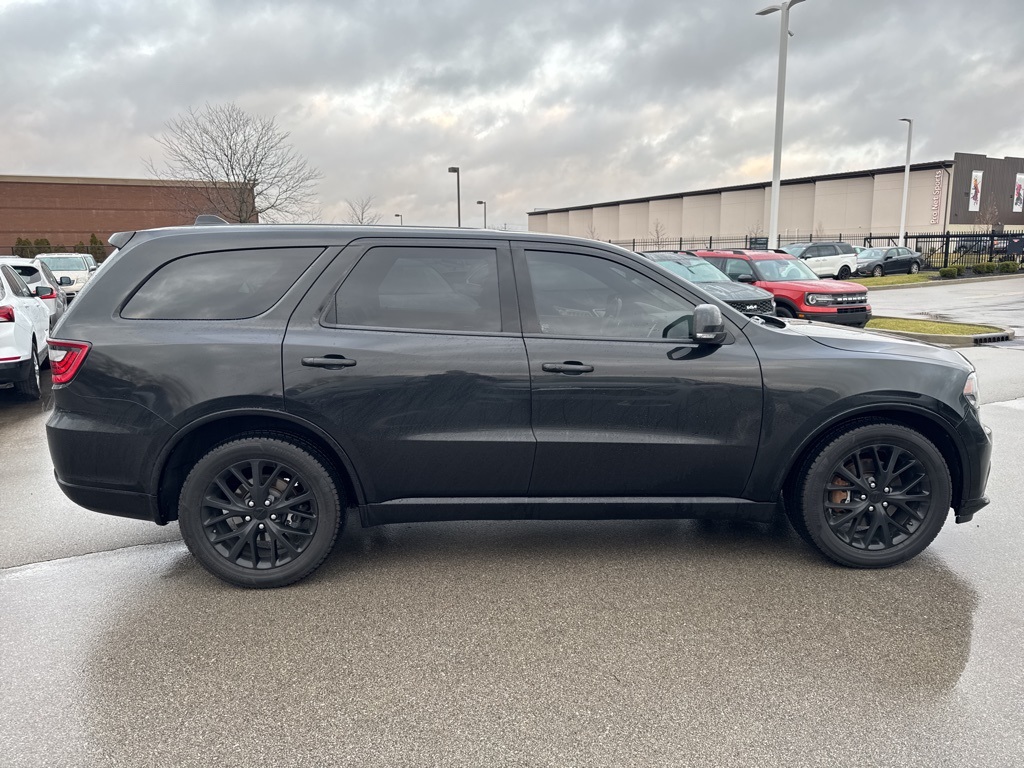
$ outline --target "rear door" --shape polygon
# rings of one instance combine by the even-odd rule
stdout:
[[[838,250],[834,245],[824,244],[810,245],[801,256],[812,270],[819,276],[831,276],[837,273],[838,267]]]
[[[697,347],[689,341],[689,323],[698,300],[668,278],[617,254],[589,249],[531,243],[513,244],[517,283],[533,390],[532,424],[538,441],[530,490],[531,497],[740,496],[756,453],[761,420],[761,378],[758,360],[742,333],[726,319],[732,341],[720,347]]]
[[[286,409],[323,427],[343,449],[356,470],[368,503],[415,499],[526,496],[535,447],[530,421],[529,371],[515,301],[508,243],[494,239],[363,239],[347,246],[325,271],[294,312],[285,337],[283,352]]]

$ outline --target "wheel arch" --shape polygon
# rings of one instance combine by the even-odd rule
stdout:
[[[156,492],[158,523],[163,524],[177,519],[177,495],[184,480],[194,463],[213,447],[243,433],[258,431],[278,433],[312,445],[330,461],[334,472],[349,503],[362,506],[365,500],[362,487],[351,461],[342,448],[334,440],[315,425],[291,415],[270,411],[233,411],[207,416],[192,423],[178,432],[166,446],[155,464],[153,482]]]
[[[869,409],[844,415],[823,425],[806,439],[794,454],[784,472],[782,483],[778,486],[788,496],[807,461],[819,446],[830,441],[839,434],[860,425],[883,422],[905,426],[920,433],[935,445],[945,460],[951,476],[953,508],[957,508],[963,497],[964,485],[963,471],[966,464],[962,446],[956,438],[954,428],[943,420],[930,413],[914,409],[894,407]]]

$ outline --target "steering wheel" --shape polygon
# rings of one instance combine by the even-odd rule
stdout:
[[[613,294],[608,300],[606,304],[600,327],[602,332],[611,327],[617,327],[623,306],[622,296]]]

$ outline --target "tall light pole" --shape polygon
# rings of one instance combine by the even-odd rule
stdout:
[[[806,0],[787,0],[778,5],[770,6],[757,12],[757,16],[766,16],[781,10],[780,41],[777,96],[775,136],[773,170],[769,233],[769,248],[778,247],[778,224],[781,175],[781,158],[786,70],[789,30],[789,12],[791,7]]]
[[[397,213],[393,215],[395,216],[395,217],[400,219],[400,226],[404,226],[404,218],[402,214],[398,213]]]
[[[483,228],[487,229],[487,205],[486,201],[478,200],[477,204],[483,206]]]
[[[902,205],[899,234],[898,245],[906,247],[906,222],[908,199],[911,153],[913,129],[913,119],[909,118],[899,118],[900,121],[907,122],[908,126],[907,147],[903,191]]]
[[[456,174],[457,192],[457,226],[461,228],[461,200],[460,177],[460,169],[456,166],[448,167],[448,172]]]

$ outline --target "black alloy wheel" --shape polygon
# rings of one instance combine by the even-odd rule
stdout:
[[[884,268],[880,265],[876,265],[871,272],[872,276],[876,277],[880,277],[884,275]]]
[[[41,377],[39,357],[35,340],[33,339],[31,344],[31,348],[29,372],[26,378],[20,381],[14,383],[14,390],[22,396],[31,400],[39,400],[41,396]]]
[[[248,436],[217,446],[196,463],[182,487],[179,508],[179,523],[187,547],[205,568],[218,577],[237,586],[260,588],[284,586],[307,576],[320,565],[332,549],[340,525],[341,515],[337,486],[324,457],[311,446],[292,441],[285,436]]]
[[[947,465],[940,451],[923,435],[902,425],[883,423],[863,423],[841,433],[813,452],[791,515],[800,515],[794,525],[826,556],[843,565],[854,567],[886,567],[906,561],[923,551],[936,536],[944,523],[951,505],[952,485]]]
[[[835,279],[844,280],[848,279],[851,275],[851,271],[848,266],[843,265],[840,269]]]
[[[919,262],[915,261],[911,263],[909,270],[909,274],[916,274],[920,272],[920,267]]]
[[[776,308],[776,316],[784,318],[794,318],[795,316],[794,312],[786,306],[779,304]]]

